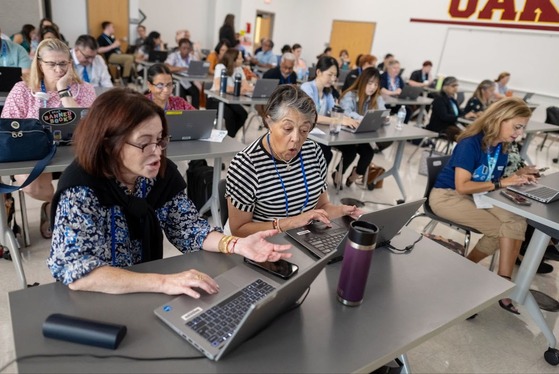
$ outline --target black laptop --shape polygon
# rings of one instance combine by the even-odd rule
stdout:
[[[411,100],[415,100],[421,95],[423,91],[423,87],[416,87],[408,85],[405,85],[402,91],[398,97],[400,99]]]
[[[206,139],[210,137],[217,115],[217,110],[193,110],[189,111],[166,111],[166,118],[171,142],[172,141],[191,140]]]
[[[152,51],[149,53],[148,60],[149,62],[160,63],[162,63],[166,61],[168,54],[168,52],[166,51]]]
[[[21,75],[22,77],[22,69],[19,67],[0,67],[0,93],[2,93],[2,96],[6,96],[16,83],[22,80]]]
[[[51,131],[55,142],[59,145],[63,145],[70,144],[75,130],[81,119],[87,115],[89,108],[39,108],[39,119],[43,126]]]

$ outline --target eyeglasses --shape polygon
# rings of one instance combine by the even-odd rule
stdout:
[[[66,69],[70,64],[70,61],[55,62],[49,61],[45,61],[39,58],[40,61],[50,69],[53,70],[58,66],[59,67],[62,69]]]
[[[156,149],[158,146],[161,150],[165,150],[169,142],[170,138],[171,137],[167,136],[158,140],[157,142],[148,143],[143,145],[138,145],[127,142],[125,143],[139,149],[141,149],[143,153],[147,153],[152,154],[150,153],[155,153]]]
[[[168,83],[166,84],[162,83],[154,84],[152,83],[153,86],[159,90],[162,90],[166,88],[169,89],[173,89],[175,87],[175,83],[174,82],[172,83]]]
[[[86,55],[82,50],[78,48],[79,49],[77,49],[86,60],[92,60],[96,57],[96,53],[95,55]]]

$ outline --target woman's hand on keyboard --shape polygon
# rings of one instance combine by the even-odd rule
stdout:
[[[180,273],[170,274],[162,276],[162,292],[169,295],[178,295],[185,294],[196,299],[200,297],[200,293],[194,290],[193,288],[201,289],[205,291],[209,294],[216,294],[219,290],[219,286],[210,276],[195,269],[191,269]]]

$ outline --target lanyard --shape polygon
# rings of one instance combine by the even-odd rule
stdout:
[[[6,42],[2,41],[2,49],[1,56],[6,57],[8,57],[7,46]]]
[[[289,217],[289,204],[287,192],[282,178],[277,167],[277,166],[273,150],[272,149],[270,141],[270,135],[268,132],[267,136],[267,140],[270,150],[272,154],[272,158],[274,165],[274,167],[279,179],[284,193],[285,201],[286,213],[286,217]],[[302,213],[306,207],[308,203],[309,199],[309,191],[304,164],[302,156],[302,152],[299,152],[299,158],[301,163],[303,180],[306,192],[306,198],[303,206],[301,209],[300,213]]]
[[[291,74],[286,77],[288,78],[284,78],[283,75],[280,74],[280,80],[279,84],[288,84],[292,83],[290,82]]]
[[[487,153],[488,173],[486,177],[486,181],[491,181],[493,172],[496,166],[499,156],[501,149],[501,144],[498,144],[494,152],[493,156],[491,156],[489,150]]]

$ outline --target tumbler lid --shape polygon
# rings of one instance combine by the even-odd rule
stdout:
[[[348,237],[350,241],[361,246],[375,246],[379,229],[376,225],[363,221],[354,221],[350,223],[350,228]]]
[[[340,106],[339,105],[335,105],[331,110],[333,112],[340,113],[344,113],[344,109]]]

